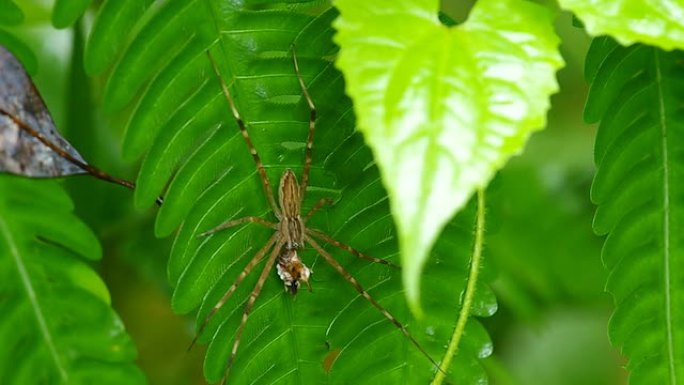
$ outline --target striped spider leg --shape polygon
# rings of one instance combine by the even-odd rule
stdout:
[[[397,267],[393,263],[364,254],[318,230],[306,227],[306,223],[313,214],[326,204],[332,203],[329,199],[323,199],[316,203],[308,213],[301,215],[301,207],[309,180],[312,158],[312,150],[316,118],[316,109],[300,73],[295,51],[292,46],[294,68],[304,97],[309,107],[310,116],[302,178],[300,185],[293,171],[288,168],[282,175],[278,189],[278,201],[275,200],[265,169],[225,82],[211,54],[207,53],[234,118],[252,156],[256,166],[266,198],[278,222],[274,223],[258,217],[250,216],[228,221],[199,235],[206,236],[228,228],[247,223],[255,223],[273,229],[275,232],[244,268],[224,295],[207,315],[198,331],[197,336],[201,334],[209,321],[226,302],[240,284],[264,258],[270,249],[269,256],[244,308],[240,324],[236,332],[232,349],[226,364],[226,370],[222,383],[225,382],[237,353],[242,333],[253,306],[262,289],[269,272],[274,265],[287,291],[295,296],[301,284],[307,285],[312,272],[302,261],[297,252],[308,242],[348,283],[386,318],[401,331],[406,338],[439,370],[439,366],[401,323],[366,291],[362,286],[336,259],[321,247],[318,241],[325,242],[346,251],[355,256],[373,262]]]

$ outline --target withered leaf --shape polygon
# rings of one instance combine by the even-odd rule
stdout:
[[[49,113],[42,99],[22,65],[7,49],[0,45],[0,171],[30,177],[56,177],[89,173],[84,167],[87,163],[75,149],[59,134]]]

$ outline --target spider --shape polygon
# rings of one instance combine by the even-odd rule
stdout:
[[[264,258],[270,250],[260,275],[245,305],[242,316],[226,366],[222,384],[226,381],[231,367],[237,353],[243,331],[251,311],[273,266],[288,292],[295,296],[303,283],[311,290],[309,280],[313,271],[302,262],[298,252],[306,243],[312,247],[361,295],[385,317],[402,332],[405,336],[437,369],[441,370],[438,364],[396,318],[370,295],[362,286],[337,260],[321,247],[318,241],[326,242],[355,256],[373,262],[398,267],[391,262],[366,255],[320,231],[306,226],[307,220],[325,205],[332,204],[332,200],[324,198],[318,201],[304,216],[300,214],[308,183],[312,160],[312,151],[316,119],[316,108],[301,75],[294,46],[292,50],[294,68],[303,96],[308,104],[309,114],[309,126],[301,184],[297,180],[295,173],[290,169],[286,170],[281,177],[278,189],[278,201],[275,200],[271,185],[263,164],[252,142],[244,122],[210,52],[207,54],[231,111],[255,163],[267,201],[278,222],[274,223],[255,216],[248,216],[228,221],[198,235],[202,238],[228,228],[248,223],[255,223],[269,228],[275,231],[262,248],[258,250],[223,296],[210,311],[205,318],[192,344],[194,344],[210,320],[236,290],[238,286]]]

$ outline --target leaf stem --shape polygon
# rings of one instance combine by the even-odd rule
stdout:
[[[463,302],[455,329],[440,366],[441,371],[437,372],[431,384],[434,385],[441,385],[444,380],[452,359],[456,352],[462,336],[463,336],[466,324],[469,318],[476,287],[482,256],[482,252],[484,240],[485,216],[485,192],[481,189],[477,191],[477,212],[475,232],[475,239],[466,289],[464,295]]]

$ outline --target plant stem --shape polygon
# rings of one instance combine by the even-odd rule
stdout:
[[[478,202],[475,232],[475,239],[471,261],[467,285],[457,323],[448,347],[443,359],[440,368],[442,370],[437,372],[432,382],[432,385],[441,385],[444,380],[452,359],[456,352],[465,328],[467,322],[469,318],[476,287],[482,256],[482,252],[484,240],[485,216],[485,194],[483,190],[478,190],[477,195]]]

